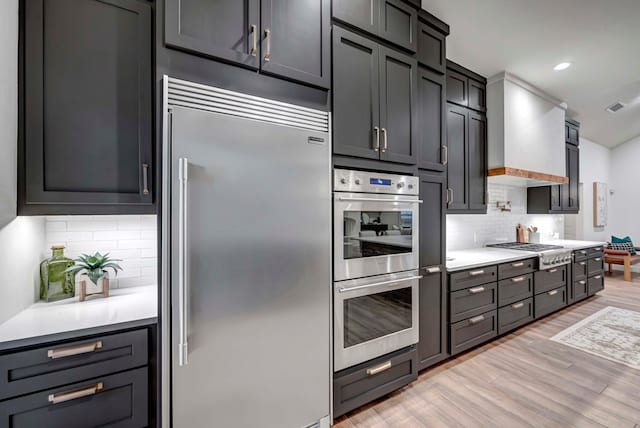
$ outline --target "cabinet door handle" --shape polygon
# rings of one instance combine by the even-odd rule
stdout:
[[[511,266],[515,268],[524,266],[524,262],[519,262],[517,263],[512,263],[512,265]]]
[[[485,320],[485,319],[484,315],[482,315],[469,319],[469,323],[473,325]]]
[[[438,266],[434,266],[436,267],[432,267],[426,268],[426,272],[430,274],[438,273],[441,272],[441,268]]]
[[[250,55],[254,57],[258,56],[257,55],[257,25],[253,24],[251,25],[252,43],[252,47],[250,51]]]
[[[598,262],[602,260],[602,258],[595,258],[594,261]]]
[[[554,268],[552,269],[550,269],[546,272],[550,273],[554,273],[558,271],[558,269]]]
[[[53,404],[57,404],[73,400],[80,398],[94,395],[100,392],[104,389],[104,384],[100,382],[96,384],[88,387],[49,395],[48,398],[49,403]]]
[[[582,266],[584,266],[588,263],[584,262],[581,262],[579,264]]]
[[[578,284],[585,285],[586,283],[586,281],[582,280],[578,282],[580,283]]]
[[[594,276],[594,279],[600,279],[603,277],[599,275],[596,276]]]
[[[145,163],[142,164],[143,172],[143,194],[145,195],[149,195],[148,178],[149,164]]]
[[[447,188],[447,206],[448,206],[453,202],[454,190],[451,188]]]
[[[378,374],[387,370],[391,368],[392,366],[391,360],[386,362],[376,367],[367,369],[366,371],[367,375],[372,376]]]
[[[472,276],[476,276],[484,274],[486,272],[483,270],[476,270],[478,271],[473,271],[469,272],[469,275]]]
[[[442,162],[441,162],[443,166],[446,166],[448,163],[448,146],[444,145],[442,147],[443,158]]]
[[[551,290],[553,291],[549,291],[547,294],[550,296],[556,295],[558,292],[558,290]]]
[[[374,126],[374,129],[373,127],[376,137],[376,143],[374,149],[374,151],[378,152],[380,149],[380,129],[378,126]]]
[[[523,301],[518,303],[512,305],[513,310],[514,309],[519,309],[523,307],[524,305]]]
[[[594,248],[594,251],[597,252],[602,251],[602,247],[598,247]]]
[[[264,58],[264,62],[268,62],[270,61],[271,49],[271,30],[266,28],[265,32],[266,52]]]
[[[178,282],[179,342],[178,346],[179,366],[184,366],[188,364],[188,293],[187,289],[188,285],[188,211],[188,168],[189,162],[187,158],[179,158],[179,181],[180,185],[179,189],[179,217],[178,244],[179,248],[178,255]]]
[[[518,278],[513,278],[512,281],[513,283],[517,283],[521,282],[525,280],[525,277],[516,277]]]
[[[382,130],[383,136],[383,144],[382,153],[385,153],[388,149],[388,134],[387,129],[383,127],[381,130]]]
[[[586,255],[587,253],[587,251],[581,251],[579,252],[583,255]]]
[[[103,347],[102,341],[97,341],[92,343],[69,347],[64,348],[54,349],[48,350],[47,355],[49,359],[55,359],[67,357],[89,353],[94,352],[99,349]]]
[[[467,291],[471,294],[477,294],[482,292],[485,291],[485,287],[481,286],[479,287],[471,288]]]

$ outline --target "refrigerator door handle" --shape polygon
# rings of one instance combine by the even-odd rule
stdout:
[[[179,315],[179,347],[178,351],[179,359],[179,366],[186,366],[188,362],[188,293],[187,286],[188,276],[187,272],[188,264],[187,234],[188,230],[188,158],[179,158],[178,161],[180,189],[179,194],[179,249],[178,264],[179,276],[178,281]]]

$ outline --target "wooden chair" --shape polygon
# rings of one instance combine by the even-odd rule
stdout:
[[[612,274],[612,265],[624,265],[624,281],[631,281],[631,266],[635,264],[640,263],[640,253],[636,255],[632,255],[629,252],[621,250],[615,250],[604,248],[605,255],[604,262],[608,264],[608,270],[609,274]],[[640,252],[640,247],[636,247],[636,251]]]

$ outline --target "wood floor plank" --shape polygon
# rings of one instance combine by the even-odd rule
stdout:
[[[640,276],[635,273],[632,282],[623,282],[621,273],[606,277],[606,289],[597,295],[481,347],[472,350],[422,373],[416,382],[401,390],[336,420],[336,428],[414,428],[428,427],[465,428],[469,427],[516,428],[522,427],[541,428],[624,428],[640,428],[640,371],[612,361],[548,340],[554,335],[607,306],[613,306],[640,312]]]

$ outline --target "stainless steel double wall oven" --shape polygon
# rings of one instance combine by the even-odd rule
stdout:
[[[334,169],[334,370],[338,371],[418,342],[418,255],[419,191],[419,181],[417,177]]]

